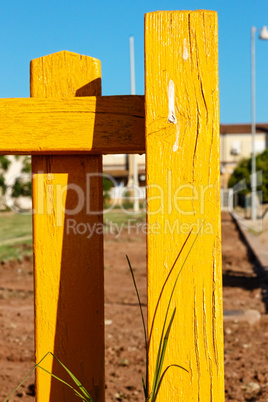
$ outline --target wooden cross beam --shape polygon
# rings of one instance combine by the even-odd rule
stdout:
[[[103,235],[97,231],[91,238],[68,232],[68,220],[70,216],[79,224],[88,225],[102,224],[102,153],[137,153],[146,151],[147,201],[147,248],[149,360],[149,388],[151,393],[159,343],[169,299],[179,270],[189,253],[171,302],[171,308],[178,308],[172,327],[163,371],[168,367],[158,395],[158,401],[224,401],[223,370],[223,341],[222,320],[220,224],[218,63],[217,44],[217,14],[209,11],[179,12],[151,12],[145,16],[145,113],[143,97],[101,97],[101,74],[98,60],[68,52],[61,52],[31,61],[31,99],[5,99],[0,101],[0,154],[32,154],[33,188],[33,229],[34,236],[36,361],[40,360],[48,351],[53,351],[80,380],[89,391],[95,401],[104,402],[104,300],[103,277]],[[68,389],[38,369],[37,376],[37,401],[48,402],[71,401],[76,399]],[[190,231],[190,237],[166,285],[169,272]],[[63,378],[65,374],[51,360],[45,367]],[[174,364],[186,367],[188,373],[171,366]],[[192,251],[191,247],[198,232]]]
[[[0,119],[1,123],[0,130],[1,139],[0,154],[29,154],[33,155],[44,154],[83,154],[145,153],[144,96],[99,96],[64,98],[56,99],[55,94],[53,98],[0,99]],[[75,60],[74,53],[66,52],[61,52],[53,55],[40,58],[46,62],[47,57],[58,60],[60,56],[71,62]],[[37,60],[32,60],[33,69]],[[36,74],[32,74],[32,81]]]

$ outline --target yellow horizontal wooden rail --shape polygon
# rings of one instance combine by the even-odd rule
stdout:
[[[76,97],[70,99],[42,98],[28,98],[0,99],[0,154],[75,154],[90,153],[94,154],[117,153],[145,153],[144,96],[129,96],[106,96]]]

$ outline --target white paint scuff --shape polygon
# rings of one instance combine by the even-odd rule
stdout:
[[[177,127],[176,136],[176,141],[173,147],[173,151],[175,152],[177,151],[179,147],[178,143],[179,139],[179,127]]]
[[[168,119],[169,123],[176,124],[177,122],[177,120],[175,114],[175,86],[173,80],[170,80],[169,83],[168,94],[169,106],[169,110]]]
[[[184,39],[184,46],[183,59],[186,60],[188,59],[189,55],[188,50],[186,44],[186,39]]]
[[[169,83],[168,91],[169,107],[168,121],[173,124],[177,124],[177,120],[175,114],[175,86],[173,80],[170,80]],[[177,125],[176,130],[176,139],[175,143],[173,147],[173,151],[175,152],[177,151],[179,147],[178,143],[179,139],[179,125]]]

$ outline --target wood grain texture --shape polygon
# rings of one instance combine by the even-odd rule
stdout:
[[[148,221],[149,233],[147,241],[148,247],[148,327],[152,334],[149,350],[149,383],[152,390],[153,376],[160,337],[169,298],[177,275],[198,231],[201,230],[179,278],[171,305],[171,311],[178,307],[172,327],[163,370],[169,365],[177,364],[186,368],[189,373],[174,367],[169,368],[164,378],[157,401],[224,401],[221,254],[219,162],[219,112],[217,14],[210,11],[150,12],[145,18],[145,74],[146,80],[145,101]],[[153,328],[152,321],[160,292],[170,270],[187,236],[192,229],[191,235],[164,289]]]
[[[9,99],[0,99],[0,154],[41,154],[92,153],[96,154],[115,153],[145,153],[144,96],[82,97],[59,99],[55,98]],[[32,91],[38,88],[37,84],[32,84]],[[57,81],[57,89],[60,83]],[[40,91],[37,92],[40,97]]]
[[[96,401],[104,402],[104,289],[103,266],[103,239],[102,232],[93,230],[102,226],[102,176],[89,179],[89,175],[102,173],[102,157],[98,155],[78,155],[46,156],[32,156],[33,184],[33,201],[34,213],[33,218],[35,286],[35,329],[36,361],[40,360],[48,351],[52,351],[78,378]],[[99,96],[101,92],[101,76],[100,61],[66,52],[61,53],[34,60],[31,64],[31,96],[47,96],[71,98],[82,85],[86,86],[89,95]],[[78,399],[70,389],[40,370],[37,370],[36,382],[37,386],[36,401],[41,402],[75,401]],[[42,365],[47,369],[70,383],[70,378],[55,361],[48,359]],[[44,117],[40,130],[48,123]],[[92,237],[88,237],[90,227],[93,231]],[[79,134],[74,131],[71,135],[75,137]]]

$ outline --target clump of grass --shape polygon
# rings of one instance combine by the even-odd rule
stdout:
[[[169,368],[176,367],[185,371],[188,372],[187,369],[175,363],[168,366],[163,370],[164,361],[171,329],[176,313],[176,306],[173,310],[169,319],[169,312],[172,299],[177,283],[183,268],[195,243],[203,225],[202,225],[199,231],[193,241],[176,277],[169,299],[161,334],[155,366],[152,388],[151,394],[149,394],[148,373],[148,361],[149,349],[156,316],[165,287],[169,279],[171,274],[175,267],[191,235],[192,230],[188,235],[169,272],[160,292],[155,310],[153,316],[151,328],[147,338],[147,334],[144,316],[139,294],[132,267],[128,257],[126,256],[136,292],[139,304],[143,327],[144,332],[146,355],[146,373],[145,380],[142,378],[145,401],[155,402],[157,398],[162,382]]]
[[[165,287],[191,235],[192,230],[188,235],[169,272],[160,292],[154,313],[150,331],[147,338],[146,325],[139,293],[136,282],[132,266],[127,255],[126,256],[138,300],[144,333],[144,338],[146,353],[146,371],[145,380],[142,378],[145,402],[156,402],[159,391],[163,380],[167,372],[172,366],[183,370],[189,372],[186,368],[175,363],[167,366],[163,371],[164,363],[170,332],[176,313],[176,306],[173,310],[169,319],[169,312],[172,299],[178,280],[185,264],[201,230],[204,224],[204,222],[194,239],[176,277],[169,299],[161,334],[155,366],[153,382],[151,394],[149,394],[148,371],[148,357],[150,344],[156,316]],[[32,373],[36,368],[40,368],[47,373],[73,390],[76,396],[77,396],[85,402],[94,402],[90,395],[80,382],[72,373],[52,352],[48,352],[34,367],[10,395],[6,398],[4,402],[8,402],[11,397]],[[65,370],[69,375],[79,390],[79,391],[63,380],[42,367],[41,364],[48,355],[52,355]]]
[[[83,400],[85,402],[94,402],[91,396],[90,395],[80,382],[66,366],[51,352],[48,352],[33,368],[11,394],[6,398],[4,402],[8,402],[9,400],[19,388],[33,372],[35,369],[39,368],[46,372],[47,373],[73,390],[76,396]],[[69,375],[79,390],[79,391],[72,386],[71,385],[47,370],[41,366],[41,364],[45,359],[48,355],[52,355],[55,360],[62,366]]]

